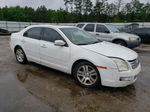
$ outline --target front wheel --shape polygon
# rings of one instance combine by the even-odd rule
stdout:
[[[23,50],[19,47],[17,47],[15,51],[16,60],[20,63],[23,64],[27,63],[27,59],[25,54]]]
[[[124,41],[120,40],[116,40],[118,41],[113,42],[122,46],[128,47],[127,46],[127,45]]]
[[[83,86],[81,87],[85,87],[89,88],[97,86],[99,83],[100,85],[100,76],[96,67],[92,64],[88,62],[82,62],[78,64],[77,64],[74,69],[73,72],[75,78],[79,85]]]

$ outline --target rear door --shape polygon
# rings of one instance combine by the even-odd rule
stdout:
[[[35,28],[31,28],[24,33],[23,36],[22,40],[21,41],[22,46],[27,56],[30,60],[35,61],[39,63],[40,61],[40,57],[39,48],[40,44],[39,42],[41,38],[42,30],[42,28],[38,27],[33,27]]]

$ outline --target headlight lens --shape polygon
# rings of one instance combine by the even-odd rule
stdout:
[[[117,58],[111,58],[116,64],[118,68],[118,69],[120,72],[124,71],[128,71],[129,69],[128,65],[124,60]]]
[[[128,39],[132,41],[133,40],[137,40],[137,38],[133,37],[131,37]]]

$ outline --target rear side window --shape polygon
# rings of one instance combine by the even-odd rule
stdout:
[[[53,42],[56,40],[63,40],[64,42],[64,40],[60,34],[56,31],[54,29],[48,28],[44,28],[43,37],[42,39],[46,41]]]
[[[32,28],[26,31],[23,36],[35,39],[40,39],[41,38],[42,28],[38,27],[34,27],[36,28]]]
[[[145,31],[146,34],[150,34],[150,28],[146,28]]]
[[[140,34],[150,34],[150,29],[148,28],[141,28],[143,29],[138,29],[133,31],[133,33]]]
[[[96,27],[96,32],[103,33],[109,32],[109,30],[103,25],[99,25],[99,23]]]
[[[78,24],[77,27],[82,28],[84,25],[85,24]]]
[[[95,24],[87,24],[84,29],[86,31],[94,32],[94,30]]]

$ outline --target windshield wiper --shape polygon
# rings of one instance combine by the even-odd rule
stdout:
[[[88,43],[82,43],[80,44],[76,44],[79,45],[88,45]]]
[[[94,44],[102,42],[103,41],[99,40],[97,41],[89,44]]]
[[[98,41],[94,42],[90,44],[95,44],[100,42]]]

